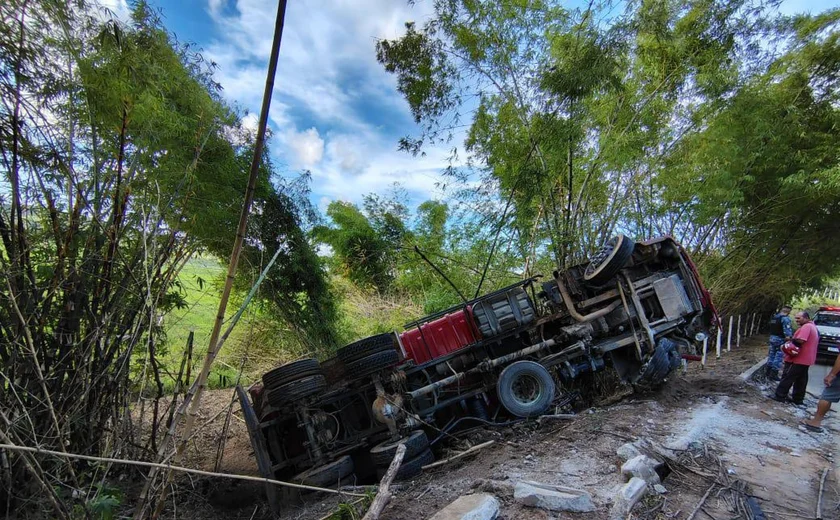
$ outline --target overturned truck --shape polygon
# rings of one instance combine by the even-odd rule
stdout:
[[[321,487],[372,481],[390,464],[400,443],[406,443],[406,454],[396,478],[410,478],[435,459],[429,440],[465,422],[493,423],[491,419],[532,417],[545,413],[575,380],[600,371],[613,370],[620,381],[644,388],[659,387],[684,358],[697,355],[699,346],[717,324],[716,311],[693,263],[681,246],[669,237],[636,243],[621,235],[610,240],[589,263],[554,272],[552,279],[531,278],[405,325],[405,331],[366,338],[339,349],[335,357],[320,363],[314,359],[301,359],[273,369],[250,389],[250,399],[238,388],[260,472],[266,477]],[[269,491],[274,506],[279,500]]]

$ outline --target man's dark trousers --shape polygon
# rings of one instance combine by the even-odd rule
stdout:
[[[778,399],[786,399],[789,391],[793,386],[793,392],[791,397],[791,401],[797,404],[803,403],[807,387],[809,366],[800,364],[790,363],[785,363],[784,370],[782,378],[777,387],[775,394]]]

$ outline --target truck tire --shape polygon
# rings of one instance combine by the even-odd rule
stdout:
[[[386,441],[377,445],[370,449],[371,458],[375,466],[387,468],[393,460],[397,449],[400,443],[404,443],[406,447],[406,452],[404,456],[404,461],[413,458],[428,448],[429,442],[425,432],[421,430],[416,430],[411,432],[407,437],[403,437],[396,441]]]
[[[308,358],[304,358],[285,364],[273,369],[262,376],[263,383],[266,389],[273,389],[302,378],[322,374],[321,368],[319,363],[316,359]]]
[[[518,361],[509,365],[502,371],[497,384],[497,394],[501,403],[507,411],[518,417],[529,417],[542,414],[547,410],[554,398],[555,392],[555,383],[547,369],[538,363],[531,361]]]
[[[333,462],[318,467],[312,468],[294,476],[292,480],[296,483],[300,483],[306,485],[320,487],[327,487],[337,485],[341,479],[353,473],[355,468],[352,459],[349,455],[345,455]]]
[[[399,358],[398,353],[394,350],[386,350],[361,358],[346,365],[346,373],[349,378],[356,379],[369,375],[394,365],[398,362]]]
[[[346,364],[385,350],[394,350],[394,338],[392,333],[385,333],[362,339],[339,349],[336,354],[341,361]]]
[[[287,403],[313,395],[322,392],[326,387],[326,382],[324,376],[320,375],[316,375],[303,378],[273,389],[268,390],[268,401],[274,406],[278,408],[284,407]]]
[[[404,459],[395,476],[395,481],[406,480],[420,474],[423,466],[433,463],[435,459],[434,455],[430,449],[426,449],[414,458],[408,460]],[[385,474],[388,467],[382,467],[377,469],[377,476],[380,480]]]
[[[593,285],[600,285],[605,283],[615,276],[631,257],[635,247],[634,242],[623,234],[620,234],[608,241],[594,256],[586,268],[584,275],[584,280]]]

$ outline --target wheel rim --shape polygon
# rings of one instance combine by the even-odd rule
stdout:
[[[542,397],[543,391],[542,385],[538,379],[532,375],[528,374],[522,374],[513,381],[511,387],[511,393],[514,399],[521,405],[530,405],[538,401]]]

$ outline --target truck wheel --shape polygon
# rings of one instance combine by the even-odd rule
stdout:
[[[322,375],[320,364],[316,359],[308,358],[303,358],[280,366],[264,374],[262,378],[265,388],[270,389],[282,386],[293,381],[307,377],[317,375]]]
[[[623,234],[614,237],[603,246],[594,256],[591,260],[584,273],[584,280],[594,285],[599,285],[605,283],[617,274],[630,258],[635,247],[634,242]]]
[[[343,363],[348,364],[352,362],[379,352],[389,350],[394,350],[394,336],[390,333],[385,333],[362,339],[339,349],[336,354]]]
[[[555,392],[555,382],[545,367],[533,361],[517,361],[505,368],[500,375],[497,385],[497,394],[502,405],[512,414],[519,417],[528,417],[542,414],[547,410],[554,398]]]
[[[408,437],[403,437],[396,441],[387,441],[374,446],[370,451],[371,458],[375,466],[387,468],[393,459],[400,443],[405,443],[406,449],[404,460],[413,458],[429,447],[429,442],[425,432],[421,430],[411,431]]]
[[[359,359],[346,365],[346,373],[349,378],[356,379],[369,375],[394,365],[398,362],[399,358],[398,353],[394,350],[385,350]]]
[[[277,408],[281,408],[289,402],[316,394],[323,391],[326,387],[326,382],[324,376],[320,375],[316,375],[294,381],[285,385],[272,389],[268,391],[268,401]]]
[[[293,477],[293,482],[316,487],[327,487],[337,485],[341,479],[353,473],[354,469],[354,465],[352,459],[349,455],[345,455],[333,462],[307,470]]]
[[[402,463],[395,476],[395,480],[406,480],[420,474],[423,466],[433,463],[435,459],[434,455],[430,449],[426,449],[414,458],[407,460],[404,458]],[[377,477],[381,480],[387,471],[387,467],[382,467],[377,469]]]

